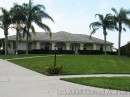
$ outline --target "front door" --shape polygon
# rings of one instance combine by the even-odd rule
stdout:
[[[78,51],[80,48],[79,44],[72,44],[72,50],[76,52],[74,53],[78,53]]]

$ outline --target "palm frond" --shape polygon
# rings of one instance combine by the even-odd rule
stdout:
[[[117,15],[118,15],[118,13],[116,9],[115,8],[111,8],[112,11]]]
[[[99,20],[102,21],[104,20],[104,16],[101,14],[95,14],[95,17],[98,16]]]
[[[47,32],[47,34],[48,32],[51,38],[51,29],[45,24],[41,22],[37,22],[36,24],[41,28]]]
[[[98,21],[96,22],[94,22],[89,25],[89,28],[92,29],[101,27],[103,25]]]
[[[32,34],[33,33],[35,33],[35,29],[33,25],[31,25]]]
[[[123,27],[123,31],[126,31],[125,27],[124,29]]]
[[[100,28],[94,28],[90,34],[90,40],[92,35],[93,34]]]

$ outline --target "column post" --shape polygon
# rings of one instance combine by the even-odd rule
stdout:
[[[96,50],[96,44],[93,44],[93,50]]]
[[[83,50],[84,48],[84,44],[80,44],[80,50]]]
[[[11,42],[11,50],[13,50],[13,42]]]
[[[70,43],[66,43],[66,50],[70,50]]]
[[[56,43],[52,43],[52,50],[55,50],[55,47]]]
[[[36,42],[36,49],[40,49],[40,42]]]

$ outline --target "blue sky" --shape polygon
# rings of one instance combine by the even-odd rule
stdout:
[[[52,32],[63,31],[64,31],[77,34],[85,34],[90,35],[91,30],[90,32],[89,25],[90,23],[95,21],[99,19],[97,18],[95,18],[95,14],[97,14],[97,13],[105,15],[107,13],[113,13],[111,10],[112,7],[114,7],[118,10],[121,8],[130,9],[129,4],[129,0],[32,0],[34,4],[43,4],[46,8],[46,12],[54,19],[55,23],[50,22],[52,21],[47,20],[43,20],[43,22],[47,24],[52,30]],[[28,2],[28,0],[0,0],[0,6],[5,8],[8,9],[15,3],[21,4],[24,2]],[[118,32],[116,31],[108,31],[107,40],[114,43],[114,47],[117,47],[118,39]],[[126,29],[128,30],[126,32],[122,32],[122,40],[121,45],[125,45],[130,40],[129,35],[130,37],[130,29]],[[98,38],[103,39],[103,35],[102,30],[98,30],[93,36]],[[15,30],[9,30],[9,35],[11,35],[15,34]],[[35,25],[36,31],[44,32],[42,30],[36,26]],[[4,37],[3,32],[3,30],[0,30],[0,37]]]

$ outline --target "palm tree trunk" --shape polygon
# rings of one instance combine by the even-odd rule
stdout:
[[[27,31],[26,42],[26,54],[28,54],[28,44],[29,32],[29,27]]]
[[[104,38],[104,54],[106,54],[106,34],[107,36],[106,32],[106,28],[103,28]]]
[[[18,34],[19,32],[17,28],[16,35],[16,56],[18,53]]]
[[[26,54],[28,54],[28,35],[27,33],[26,42]]]
[[[123,23],[119,22],[119,31],[118,44],[118,54],[120,57],[120,50],[121,38],[121,34],[122,28],[122,24]]]
[[[104,35],[104,41],[105,39],[104,46],[105,46],[104,49],[104,54],[108,54],[106,52],[106,35]]]
[[[8,36],[9,35],[5,34],[5,55],[9,54],[8,53],[8,49],[7,51],[8,47]]]
[[[118,54],[120,57],[120,50],[121,38],[121,31],[119,31],[118,44]]]
[[[4,29],[5,41],[5,55],[9,54],[8,53],[8,28],[6,28]]]

